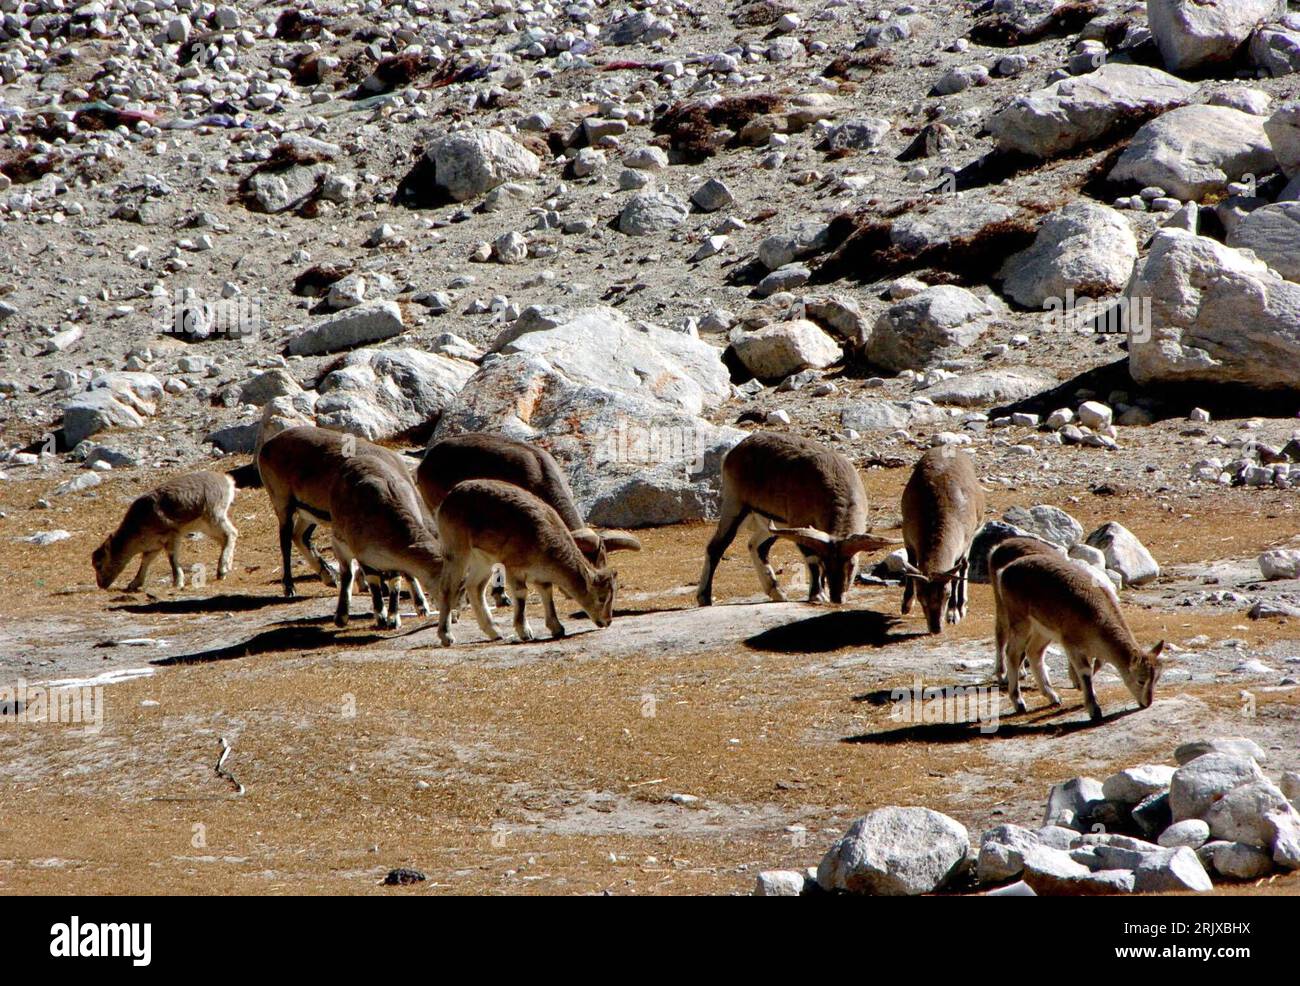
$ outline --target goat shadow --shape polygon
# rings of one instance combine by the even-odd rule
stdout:
[[[1055,738],[1105,725],[1141,711],[1137,707],[1106,714],[1095,722],[1088,718],[1063,721],[1051,721],[1063,714],[1084,710],[1081,704],[1048,709],[1023,714],[999,717],[996,723],[975,721],[955,723],[913,723],[890,729],[841,738],[842,743],[872,745],[894,745],[914,742],[944,744],[964,743],[973,740],[992,740],[1031,737]]]
[[[226,594],[219,594],[214,596],[159,599],[154,599],[145,603],[135,603],[113,606],[113,610],[139,614],[181,615],[202,613],[235,612],[246,612],[303,601],[303,597],[297,597]]]
[[[316,650],[329,647],[360,646],[391,640],[403,633],[387,634],[372,633],[345,636],[343,631],[325,624],[328,618],[313,618],[279,625],[255,634],[246,640],[232,644],[189,653],[160,658],[150,662],[154,666],[172,666],[210,663],[244,658],[268,653]]]
[[[927,636],[920,632],[900,633],[894,629],[904,621],[896,617],[868,609],[841,609],[771,628],[746,639],[743,644],[753,650],[782,653],[822,653],[850,647],[883,647]]]

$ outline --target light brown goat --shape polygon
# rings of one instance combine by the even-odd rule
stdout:
[[[606,565],[608,552],[620,550],[640,550],[640,541],[630,534],[615,532],[593,532],[583,519],[577,508],[565,474],[551,454],[542,448],[497,434],[474,432],[440,440],[429,447],[416,473],[417,485],[430,510],[436,511],[450,491],[461,482],[473,479],[498,480],[523,488],[554,509],[571,532],[581,535],[579,543],[589,561],[598,568]]]
[[[916,464],[902,495],[903,536],[907,555],[902,613],[910,613],[913,597],[919,595],[930,633],[941,633],[945,621],[956,624],[964,617],[967,606],[967,582],[970,545],[981,523],[986,501],[969,454],[946,444],[927,451]]]
[[[222,544],[216,577],[223,580],[231,568],[238,532],[227,516],[235,494],[235,482],[229,475],[207,471],[201,471],[171,479],[133,501],[117,529],[93,552],[92,559],[98,587],[107,589],[136,555],[143,555],[138,572],[127,587],[128,591],[139,591],[145,584],[150,566],[163,551],[167,552],[171,563],[173,583],[177,589],[184,586],[184,573],[179,560],[179,546],[184,535],[191,531],[200,531]]]
[[[1165,661],[1161,659],[1164,641],[1145,651],[1138,645],[1121,612],[1115,594],[1107,591],[1080,565],[1063,558],[1037,553],[1006,564],[997,575],[997,590],[1006,625],[1007,668],[1016,670],[1026,658],[1040,683],[1048,681],[1042,658],[1048,645],[1055,642],[1063,648],[1083,692],[1087,712],[1094,721],[1103,717],[1092,686],[1095,669],[1102,663],[1112,664],[1142,709],[1152,704],[1155,685]],[[1009,673],[1007,691],[1018,712],[1027,707],[1020,692],[1019,673]],[[1061,702],[1048,683],[1043,692],[1052,705]]]
[[[764,590],[773,601],[785,601],[767,557],[776,538],[790,539],[801,549],[808,571],[810,601],[828,598],[839,604],[856,576],[858,553],[899,542],[867,533],[867,495],[855,467],[843,455],[812,441],[777,432],[755,432],[737,444],[722,460],[720,520],[706,550],[706,559],[697,590],[698,605],[711,605],[714,571],[743,523],[750,524],[749,552]],[[776,529],[773,520],[785,526]]]
[[[528,584],[535,586],[541,596],[547,627],[555,638],[566,634],[554,607],[553,588],[557,587],[582,606],[596,627],[607,627],[612,620],[617,573],[607,568],[593,568],[584,556],[576,539],[556,510],[519,486],[494,480],[472,480],[460,483],[450,491],[439,507],[436,523],[445,558],[439,589],[439,639],[445,647],[452,643],[448,625],[452,603],[464,585],[480,627],[491,641],[502,638],[488,611],[484,595],[494,563],[504,566],[507,586],[514,603],[514,628],[520,642],[534,639],[525,614]]]

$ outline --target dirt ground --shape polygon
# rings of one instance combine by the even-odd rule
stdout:
[[[988,587],[975,585],[969,619],[938,638],[926,637],[921,617],[899,617],[897,587],[859,585],[844,608],[762,602],[744,549],[734,548],[720,569],[713,610],[694,608],[693,588],[709,529],[695,526],[644,531],[641,554],[621,554],[618,617],[604,632],[562,608],[571,636],[562,642],[487,645],[468,616],[454,628],[457,647],[437,649],[432,624],[411,615],[397,632],[373,631],[361,596],[346,633],[332,626],[333,592],[301,571],[299,600],[281,600],[274,523],[261,490],[241,490],[231,515],[241,532],[234,573],[227,582],[174,591],[159,568],[147,595],[95,590],[88,556],[130,499],[159,478],[140,471],[96,498],[55,498],[49,526],[65,526],[72,538],[42,549],[15,540],[33,526],[31,506],[52,484],[6,483],[0,533],[0,589],[9,603],[0,618],[0,658],[7,681],[118,675],[105,689],[99,729],[45,722],[0,724],[0,891],[8,893],[746,893],[758,869],[813,865],[853,817],[882,804],[921,804],[949,813],[976,832],[999,821],[1038,824],[1049,784],[1084,772],[1096,776],[1144,760],[1170,761],[1174,745],[1197,735],[1251,735],[1270,753],[1270,768],[1297,763],[1298,690],[1266,675],[1244,678],[1207,640],[1278,662],[1300,652],[1295,620],[1247,621],[1242,613],[1161,605],[1171,580],[1125,605],[1139,640],[1168,639],[1189,662],[1187,674],[1168,673],[1151,708],[1139,712],[1113,675],[1099,691],[1108,721],[1088,728],[1076,691],[1053,713],[1031,692],[1029,714],[1002,717],[991,733],[972,723],[901,724],[878,697],[923,675],[925,685],[986,681],[992,665]],[[1141,498],[1095,497],[1079,489],[1069,509],[1086,524],[1120,517],[1171,566],[1253,555],[1295,526],[1286,493],[1225,491],[1211,516]],[[866,476],[876,515],[894,511],[906,470],[874,468]],[[419,868],[429,880],[409,888],[380,887],[384,874],[398,866]],[[1292,876],[1218,892],[1300,893]],[[245,793],[214,772],[221,736],[234,748],[225,765]],[[215,564],[215,545],[193,541],[184,562]],[[995,489],[989,506],[996,512],[1033,494]],[[784,584],[802,578],[792,551],[779,548]],[[1243,715],[1243,681],[1253,690],[1253,716]]]

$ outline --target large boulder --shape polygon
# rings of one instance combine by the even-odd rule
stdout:
[[[1059,155],[1081,145],[1099,140],[1136,116],[1151,116],[1186,103],[1196,91],[1196,87],[1158,69],[1121,63],[1108,63],[1093,72],[1061,80],[1031,94],[1020,97],[990,118],[988,127],[1001,151],[1017,152],[1044,159]]]
[[[290,355],[320,355],[378,342],[401,334],[406,328],[400,306],[394,301],[381,301],[356,306],[326,317],[304,328],[291,338],[288,345]]]
[[[1300,177],[1300,101],[1292,101],[1279,106],[1267,119],[1264,124],[1265,132],[1269,139],[1277,162],[1288,178]]]
[[[108,388],[89,390],[75,396],[63,405],[62,427],[67,447],[72,448],[87,438],[103,431],[116,428],[133,429],[142,427],[145,423],[143,415],[129,404],[122,401]]]
[[[1277,13],[1278,5],[1275,0],[1147,0],[1147,20],[1166,67],[1174,73],[1232,59],[1258,27]]]
[[[1124,587],[1139,586],[1156,579],[1160,573],[1159,565],[1149,551],[1135,535],[1118,522],[1108,522],[1088,535],[1085,543],[1103,552],[1107,568],[1120,574]]]
[[[434,165],[435,183],[455,201],[464,201],[475,198],[506,182],[538,177],[541,162],[535,154],[505,134],[494,130],[473,129],[450,133],[434,141],[426,150],[426,156]]]
[[[1150,325],[1142,314],[1129,337],[1129,371],[1139,384],[1178,382],[1235,383],[1266,388],[1300,388],[1300,286],[1278,276],[1262,261],[1210,239],[1179,229],[1164,228],[1154,236],[1146,260],[1138,266],[1125,292],[1140,312],[1150,305]]]
[[[1011,221],[1017,214],[1017,210],[1002,203],[961,199],[950,201],[941,200],[926,211],[909,211],[893,221],[890,227],[890,243],[903,251],[914,254],[938,248],[959,240],[969,240],[986,228]]]
[[[872,363],[888,370],[923,369],[938,361],[955,357],[981,337],[1000,312],[986,300],[963,288],[949,285],[942,285],[929,288],[888,308],[876,322],[865,354]]]
[[[1050,543],[1067,549],[1083,540],[1084,528],[1079,522],[1065,511],[1051,505],[1041,504],[1028,508],[1017,506],[1008,509],[1003,518],[1004,522]]]
[[[1199,200],[1212,193],[1223,191],[1229,183],[1249,174],[1259,176],[1275,169],[1276,159],[1261,117],[1224,106],[1194,105],[1174,109],[1143,125],[1134,136],[1109,175],[1111,181],[1132,181],[1144,186],[1155,186],[1182,200]]]
[[[966,828],[952,818],[927,808],[891,806],[877,809],[857,819],[825,855],[818,868],[817,879],[822,889],[888,896],[918,895],[932,892],[940,888],[963,867],[969,850],[969,838]]]
[[[318,386],[320,396],[315,405],[316,421],[320,426],[357,435],[372,441],[384,440],[435,422],[442,412],[477,369],[473,363],[408,348],[394,349],[365,349],[348,354],[340,366],[325,377]]]
[[[928,398],[937,404],[964,407],[985,407],[1017,401],[1046,391],[1055,387],[1058,382],[1055,377],[1044,372],[1019,368],[982,370],[954,376],[937,382],[920,391],[919,396]]]
[[[1207,753],[1179,767],[1171,778],[1169,799],[1174,822],[1192,818],[1204,819],[1210,808],[1234,789],[1242,785],[1267,780],[1253,759],[1224,753]]]
[[[1253,63],[1274,77],[1284,76],[1300,71],[1300,30],[1283,26],[1273,25],[1256,30],[1250,41],[1250,55]]]
[[[496,344],[496,351],[505,354],[528,354],[546,359],[552,367],[575,382],[646,396],[696,415],[730,397],[730,378],[717,347],[692,336],[644,322],[634,322],[616,308],[596,306],[561,313],[554,318],[539,318],[532,322],[536,329],[516,335],[512,332]]]
[[[1269,204],[1250,212],[1238,221],[1227,236],[1227,245],[1237,249],[1250,249],[1261,260],[1288,280],[1300,282],[1300,201],[1292,200]]]
[[[1003,292],[1022,305],[1038,309],[1049,299],[1065,299],[1069,290],[1080,296],[1097,298],[1119,293],[1127,284],[1138,256],[1137,242],[1127,218],[1115,210],[1082,198],[1044,218],[1032,246],[1006,259],[999,276],[1003,282]]]
[[[717,427],[683,409],[679,403],[657,399],[650,380],[645,388],[624,392],[595,380],[571,378],[541,355],[525,352],[490,357],[443,412],[433,436],[435,440],[471,431],[496,431],[513,438],[543,444],[566,468],[579,508],[608,526],[635,526],[703,519],[716,513],[719,471],[716,465],[722,454],[744,436],[739,430]]]
[[[806,319],[795,319],[766,326],[754,332],[738,333],[732,344],[736,356],[752,375],[762,380],[778,380],[804,369],[823,369],[840,360],[843,354],[838,344],[816,324]]]

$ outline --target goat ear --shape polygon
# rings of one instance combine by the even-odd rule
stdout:
[[[589,528],[582,528],[578,530],[570,532],[573,539],[579,548],[585,553],[590,553],[595,551],[600,547],[601,541],[601,536]]]
[[[605,532],[600,537],[607,552],[622,550],[640,551],[642,546],[639,540],[633,535],[622,532]]]
[[[1176,658],[1172,657],[1162,657],[1166,644],[1165,640],[1160,640],[1152,647],[1148,653],[1153,662],[1159,665],[1165,665],[1173,663]]]
[[[889,538],[867,533],[848,536],[842,539],[840,543],[845,554],[850,556],[859,552],[871,552],[887,546],[896,546],[904,543],[899,539]]]
[[[821,554],[834,541],[828,534],[814,528],[804,527],[802,528],[775,528],[770,531],[773,536],[790,540],[802,547]]]

